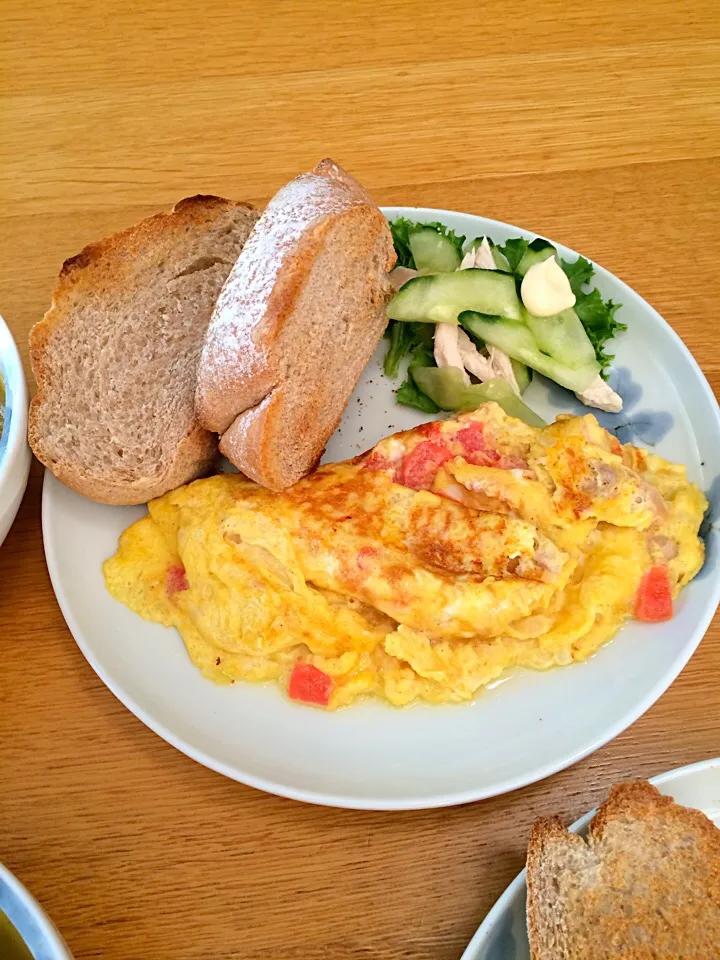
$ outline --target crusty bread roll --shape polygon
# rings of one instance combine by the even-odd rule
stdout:
[[[199,426],[194,409],[197,365],[210,316],[218,294],[259,215],[251,206],[214,197],[197,196],[180,201],[170,213],[154,216],[90,246],[64,264],[49,311],[30,333],[30,357],[38,388],[30,408],[29,441],[37,457],[65,484],[91,499],[112,504],[143,503],[207,472],[216,454],[217,438]]]
[[[202,426],[221,434],[220,450],[247,476],[271,489],[282,490],[301,478],[315,466],[386,326],[385,305],[392,291],[387,275],[396,258],[387,221],[365,190],[348,174],[328,159],[309,172],[296,178],[278,192],[265,209],[221,292],[209,326],[198,373],[197,412]]]

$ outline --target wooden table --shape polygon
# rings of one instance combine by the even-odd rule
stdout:
[[[26,333],[47,307],[60,263],[90,241],[191,194],[205,191],[262,202],[288,179],[327,155],[344,164],[383,202],[457,208],[524,225],[575,247],[622,277],[659,309],[691,348],[716,390],[720,387],[719,284],[720,218],[720,8],[715,0],[656,0],[651,11],[639,0],[571,4],[550,0],[515,7],[458,0],[451,4],[225,0],[127,0],[122,4],[4,0],[0,229],[0,307],[27,358]],[[55,919],[77,957],[112,960],[336,960],[455,959],[495,899],[522,866],[529,826],[536,816],[556,812],[569,820],[592,806],[618,778],[649,774],[720,753],[720,632],[717,621],[680,678],[643,719],[592,758],[545,782],[496,800],[444,811],[380,814],[316,808],[260,794],[202,768],[161,741],[118,703],[88,667],[63,622],[45,570],[40,529],[40,470],[36,463],[19,518],[0,556],[0,858],[28,884]]]

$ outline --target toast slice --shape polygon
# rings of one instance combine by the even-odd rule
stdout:
[[[533,828],[527,856],[527,917],[532,960],[676,960],[709,960],[720,955],[720,831],[701,812],[680,806],[643,780],[616,785],[589,825],[587,840],[567,832],[557,818],[539,821]]]
[[[218,440],[199,425],[194,410],[197,365],[215,300],[260,213],[248,205],[207,195],[180,200],[170,212],[156,215],[88,247],[63,265],[50,309],[30,332],[30,357],[38,388],[30,408],[29,441],[36,456],[66,485],[91,499],[112,504],[135,504],[147,501],[207,472],[216,454]]]
[[[393,290],[387,276],[396,259],[388,222],[364,189],[348,174],[328,159],[283,187],[268,204],[222,290],[209,327],[198,373],[197,412],[203,427],[221,434],[220,449],[241,472],[272,490],[283,490],[309,472],[316,464],[386,326],[385,306]]]

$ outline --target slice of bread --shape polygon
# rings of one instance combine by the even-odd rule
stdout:
[[[202,425],[221,434],[220,450],[247,476],[271,489],[283,490],[314,468],[386,326],[385,306],[393,290],[387,276],[396,259],[388,222],[364,189],[332,161],[326,160],[282,188],[268,204],[221,293],[209,327],[198,374],[197,411]]]
[[[539,821],[532,830],[527,859],[527,916],[532,960],[676,960],[709,960],[720,955],[720,831],[701,812],[678,805],[644,780],[616,785],[591,822],[586,840],[567,832],[557,818]]]
[[[194,412],[197,366],[211,313],[218,294],[260,213],[248,205],[205,195],[180,200],[170,212],[156,215],[88,247],[63,265],[50,309],[30,332],[30,357],[38,388],[30,408],[29,441],[36,456],[66,485],[91,499],[112,504],[141,504],[207,472],[217,451],[217,438],[200,427]]]

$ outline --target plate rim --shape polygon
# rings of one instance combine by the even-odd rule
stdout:
[[[483,960],[477,952],[491,934],[495,924],[501,920],[508,906],[515,897],[526,885],[526,871],[524,867],[504,890],[488,912],[462,954],[459,960]],[[694,762],[668,770],[646,779],[655,786],[660,787],[690,775],[720,766],[720,756]],[[588,825],[597,811],[597,806],[581,816],[566,829],[573,833],[578,833]]]
[[[164,740],[191,759],[228,778],[264,792],[302,802],[339,808],[384,811],[431,809],[460,805],[506,794],[543,780],[574,765],[612,741],[642,716],[659,699],[678,677],[702,640],[720,602],[720,576],[716,578],[710,601],[689,641],[679,651],[666,673],[642,699],[598,736],[578,751],[487,787],[460,790],[423,797],[358,797],[301,788],[240,771],[176,735],[159,719],[139,705],[134,698],[108,675],[87,643],[61,587],[57,561],[48,531],[52,485],[61,483],[46,468],[43,483],[41,516],[45,557],[52,586],[60,609],[76,644],[95,673],[115,697],[138,719]],[[720,409],[705,375],[683,340],[650,303],[618,277],[593,260],[596,273],[618,284],[626,298],[640,303],[652,316],[654,322],[662,325],[690,365],[707,400],[714,404],[714,428],[720,439]],[[527,236],[538,236],[533,231],[476,214],[439,208],[404,206],[384,206],[379,208],[387,218],[404,215],[414,215],[419,218],[467,217]],[[573,249],[558,243],[557,247],[573,256],[582,256]]]

